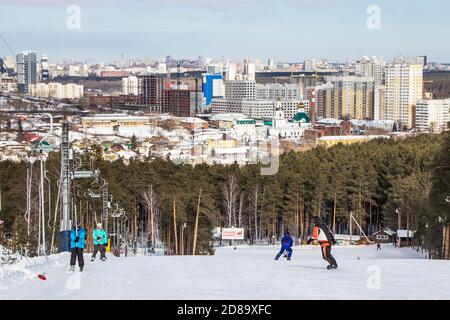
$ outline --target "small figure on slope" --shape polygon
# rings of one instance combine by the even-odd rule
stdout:
[[[321,247],[322,255],[323,259],[327,261],[330,264],[326,267],[329,269],[337,268],[337,264],[335,259],[331,254],[331,247],[336,244],[333,234],[327,225],[318,217],[313,217],[314,226],[313,231],[311,237],[307,240],[307,244],[310,244],[312,241],[317,240],[319,241]]]
[[[83,251],[85,246],[85,230],[82,228],[80,223],[75,224],[71,230],[70,235],[71,243],[70,241],[71,252],[70,267],[70,271],[74,271],[75,269],[76,260],[78,259],[78,263],[79,265],[80,271],[83,271],[84,263],[83,255]]]
[[[381,250],[381,244],[379,243],[377,243],[377,251],[380,250]]]
[[[93,236],[94,251],[90,261],[94,261],[96,256],[97,252],[100,251],[100,257],[102,261],[106,261],[106,257],[105,253],[107,244],[107,237],[106,233],[102,228],[102,224],[98,222],[97,227],[93,232],[92,238]]]
[[[291,260],[292,252],[293,239],[291,237],[289,231],[286,231],[284,237],[283,237],[281,242],[282,244],[280,251],[275,258],[275,260],[278,260],[281,255],[286,251],[288,252],[288,255],[287,260]]]

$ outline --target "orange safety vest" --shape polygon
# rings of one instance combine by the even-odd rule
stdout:
[[[316,226],[313,228],[312,237],[317,240],[318,240],[322,248],[330,245],[325,233],[323,230]]]

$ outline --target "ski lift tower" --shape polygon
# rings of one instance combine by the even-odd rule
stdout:
[[[60,252],[69,251],[70,249],[70,161],[69,130],[69,124],[66,120],[62,123],[61,156],[61,183],[60,181],[61,189],[61,208],[62,218],[60,226]]]
[[[70,231],[71,227],[70,214],[70,180],[74,179],[93,178],[98,181],[100,174],[98,169],[94,171],[82,171],[80,170],[71,172],[70,163],[71,157],[70,153],[69,134],[69,122],[65,121],[62,123],[61,150],[61,178],[60,185],[61,187],[60,198],[62,218],[60,226],[60,252],[69,251],[70,249]]]
[[[108,184],[105,180],[104,183],[102,190],[102,218],[105,230],[108,232],[108,218],[110,205],[109,198],[108,188]]]

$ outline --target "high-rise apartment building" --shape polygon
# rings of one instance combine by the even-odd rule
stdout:
[[[275,69],[274,60],[272,57],[268,59],[268,69],[271,70]]]
[[[18,53],[16,57],[17,79],[18,88],[19,92],[27,94],[29,89],[29,85],[37,83],[37,57],[36,52],[32,51],[23,51],[25,52]]]
[[[376,120],[382,120],[385,118],[384,111],[385,111],[384,104],[385,100],[384,99],[386,87],[383,85],[376,85],[374,91],[374,115],[373,119]]]
[[[45,83],[41,83],[33,84],[29,85],[29,94],[32,96],[44,98],[67,99],[79,99],[83,97],[83,85],[79,85],[72,83],[64,84],[51,82],[47,84]]]
[[[140,103],[144,105],[158,106],[162,106],[163,96],[163,92],[166,75],[154,74],[149,74],[147,75],[140,75],[138,78],[138,94],[140,98]]]
[[[421,56],[418,56],[417,59],[417,63],[422,65],[425,68],[427,66],[428,62],[428,57],[425,55]]]
[[[356,63],[356,75],[363,77],[370,77],[374,78],[374,81],[376,85],[382,84],[384,80],[384,73],[385,63],[382,58],[373,57],[371,58],[365,57]]]
[[[201,106],[203,100],[203,96],[202,92],[198,92],[193,90],[185,89],[164,89],[163,94],[162,111],[173,115],[179,117],[186,117],[193,116],[200,112]]]
[[[303,96],[300,85],[292,83],[292,84],[287,83],[285,84],[270,83],[268,84],[256,84],[256,99],[278,100],[279,99],[303,99]]]
[[[40,80],[44,82],[49,80],[49,71],[48,58],[46,55],[42,55],[41,57],[40,64]]]
[[[122,93],[125,95],[138,95],[139,90],[138,89],[138,78],[135,76],[129,76],[131,77],[123,78],[122,79]]]
[[[258,98],[257,95],[256,82],[248,80],[237,80],[233,81],[225,81],[225,98],[213,98],[211,102],[211,114],[226,113],[242,113],[253,118],[258,118],[273,117],[277,103],[280,105],[286,118],[290,119],[294,117],[298,109],[298,107],[303,101],[299,99],[280,99],[279,103],[276,99],[266,99],[266,97]]]
[[[450,121],[450,99],[442,99],[440,100],[419,100],[416,105],[415,121],[415,125],[416,129],[423,131],[440,132],[447,129]]]
[[[256,100],[256,82],[253,80],[237,80],[233,81],[225,81],[225,98],[231,99],[244,100]]]
[[[384,97],[384,119],[397,122],[400,128],[413,128],[415,116],[414,117],[416,102],[422,99],[423,91],[423,67],[421,64],[413,63],[404,59],[397,59],[393,63],[386,66],[385,71],[385,85],[386,87]]]
[[[374,79],[370,77],[344,76],[335,76],[326,78],[327,83],[316,88],[316,100],[317,116],[322,118],[351,119],[373,119],[374,115]]]
[[[226,67],[226,71],[225,80],[228,81],[232,81],[236,80],[237,72],[237,67],[235,63],[231,62],[227,62]]]
[[[171,82],[166,75],[156,74],[138,75],[138,88],[139,104],[150,106],[153,111],[169,113],[180,117],[191,116],[201,112],[204,100],[203,93],[198,90],[198,86],[196,84],[195,89],[189,89],[190,86],[186,84],[179,84]]]
[[[223,78],[221,74],[204,74],[203,77],[202,85],[202,89],[205,100],[205,106],[209,106],[211,102],[212,98],[219,98],[224,96],[224,89]]]
[[[211,64],[207,66],[207,74],[214,74],[214,75],[218,74],[222,75],[222,68],[223,70],[222,64]]]
[[[316,67],[317,61],[314,59],[308,59],[304,61],[304,70],[307,71],[312,71],[316,69]]]
[[[250,62],[247,58],[246,60],[245,58],[244,63],[243,77],[245,81],[246,80],[255,81],[256,66],[255,63]]]

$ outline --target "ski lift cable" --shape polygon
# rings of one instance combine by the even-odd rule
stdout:
[[[5,38],[0,31],[0,37],[14,58],[15,56],[16,58],[16,55],[9,44]],[[12,67],[11,66],[7,66],[3,60],[3,65],[5,65],[8,69]],[[18,81],[18,79],[17,75],[18,74],[14,75],[15,80]]]
[[[0,37],[6,46],[9,50],[12,55],[15,56],[16,56],[16,55],[12,49],[9,44],[4,37],[0,31]]]

